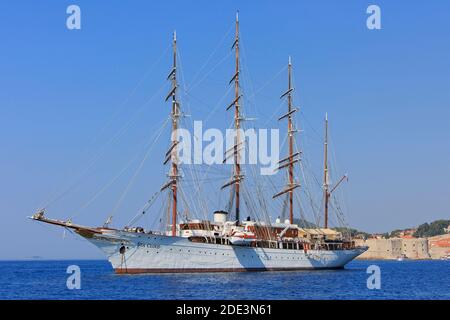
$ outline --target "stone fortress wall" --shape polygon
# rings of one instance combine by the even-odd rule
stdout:
[[[368,246],[370,249],[357,258],[359,259],[397,259],[402,257],[410,259],[431,259],[432,257],[429,251],[429,241],[425,238],[392,238],[388,239],[379,239],[355,240],[357,245]]]

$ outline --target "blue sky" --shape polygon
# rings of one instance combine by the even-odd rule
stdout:
[[[243,65],[247,78],[245,83],[257,93],[247,111],[263,119],[272,114],[286,85],[285,73],[278,74],[285,67],[288,55],[293,57],[296,91],[295,101],[302,107],[301,125],[313,145],[311,158],[320,166],[320,137],[324,112],[329,112],[333,140],[339,165],[351,177],[345,188],[348,221],[352,226],[371,232],[381,232],[410,226],[450,216],[449,166],[450,152],[449,102],[450,98],[450,3],[446,1],[246,1],[19,1],[0,2],[0,212],[2,223],[0,259],[11,259],[38,256],[49,258],[85,258],[102,257],[96,248],[72,236],[63,237],[60,229],[37,225],[25,218],[89,169],[73,191],[49,208],[49,215],[59,218],[71,216],[136,154],[167,116],[169,108],[163,101],[166,91],[165,77],[170,69],[169,47],[173,30],[177,30],[185,84],[190,90],[188,105],[193,119],[203,119],[227,91],[233,61],[229,55],[235,11],[239,9],[244,50]],[[124,224],[165,180],[161,159],[167,145],[163,144],[155,150],[135,187],[126,198],[120,209]],[[100,225],[130,177],[132,171],[77,216],[77,223]],[[71,4],[80,5],[82,15],[82,30],[67,30],[66,25],[66,7]],[[382,30],[366,29],[366,8],[370,3],[381,6]],[[230,116],[221,108],[211,119],[211,126],[227,127]],[[131,126],[113,144],[107,142],[129,121]],[[104,148],[101,159],[90,168],[90,160]],[[223,58],[224,62],[211,72],[212,67]]]

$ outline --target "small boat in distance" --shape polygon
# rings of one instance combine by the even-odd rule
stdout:
[[[405,259],[409,259],[408,258],[405,254],[401,254],[397,259],[397,261],[404,261]]]

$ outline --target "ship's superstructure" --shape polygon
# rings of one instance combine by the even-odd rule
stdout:
[[[164,100],[171,102],[171,135],[169,148],[165,155],[164,164],[169,166],[168,181],[160,188],[160,192],[168,192],[167,222],[166,229],[161,231],[147,230],[142,227],[134,227],[130,225],[122,229],[110,228],[112,214],[103,227],[87,227],[70,222],[46,218],[43,209],[31,217],[35,220],[60,226],[72,230],[101,249],[106,255],[117,273],[171,272],[205,272],[275,270],[287,270],[340,268],[365,251],[367,247],[357,247],[352,239],[337,231],[329,228],[328,217],[328,203],[332,193],[346,177],[345,175],[334,187],[330,187],[328,176],[328,116],[325,120],[323,197],[324,201],[324,227],[314,226],[301,226],[295,223],[294,192],[302,187],[294,174],[294,165],[300,162],[302,152],[295,149],[294,136],[298,130],[294,126],[293,115],[299,110],[293,106],[292,62],[290,56],[288,63],[288,87],[280,97],[287,100],[287,112],[277,120],[287,120],[288,155],[279,161],[277,170],[283,171],[287,170],[287,181],[282,190],[273,195],[274,199],[285,195],[289,218],[284,220],[277,218],[275,222],[241,218],[241,188],[244,177],[240,159],[241,150],[246,143],[240,135],[242,115],[241,104],[242,95],[240,91],[240,52],[239,19],[236,15],[235,36],[232,46],[235,54],[235,71],[230,83],[234,85],[234,99],[226,109],[234,111],[233,124],[236,134],[233,147],[225,152],[225,160],[233,158],[231,179],[223,185],[221,189],[230,189],[231,199],[234,204],[234,214],[228,210],[220,210],[213,212],[213,220],[188,218],[179,220],[178,194],[181,175],[177,150],[180,143],[175,133],[180,124],[181,108],[177,95],[179,86],[177,76],[177,43],[176,34],[173,35],[173,64],[168,76],[172,87]]]

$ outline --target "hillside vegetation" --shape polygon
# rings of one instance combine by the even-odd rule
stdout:
[[[450,224],[450,220],[436,220],[436,221],[429,223],[431,224],[426,223],[422,224],[419,226],[414,234],[414,237],[431,237],[439,235],[445,234],[445,230],[444,229],[448,227]]]

